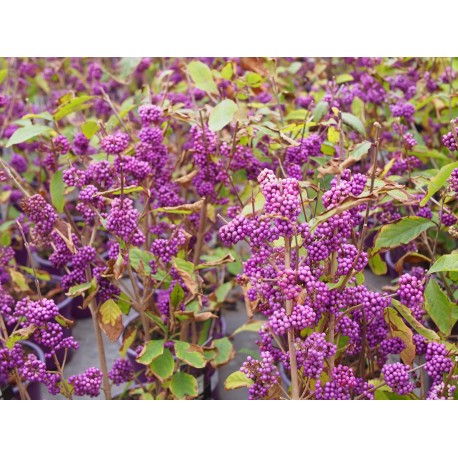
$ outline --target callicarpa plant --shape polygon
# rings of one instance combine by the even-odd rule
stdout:
[[[219,399],[231,395],[249,399],[379,400],[402,399],[455,399],[457,379],[458,297],[457,210],[458,174],[458,112],[456,92],[458,62],[452,58],[10,58],[0,61],[0,398],[11,399]],[[85,351],[85,341],[98,352]]]

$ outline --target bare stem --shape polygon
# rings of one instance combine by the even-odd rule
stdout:
[[[194,253],[193,262],[195,266],[199,263],[202,250],[204,235],[205,237],[205,230],[207,219],[207,200],[208,199],[204,198],[200,214],[199,227],[198,231],[196,244],[194,249]]]
[[[42,301],[42,296],[40,287],[34,263],[29,244],[25,236],[21,223],[17,220],[17,224],[23,238],[24,243],[29,259],[33,273],[35,285],[36,287],[38,296],[40,301]]]
[[[296,353],[295,342],[294,329],[290,329],[288,332],[288,346],[290,357],[292,396],[292,400],[299,400],[300,396],[299,388],[298,373]],[[288,269],[291,267],[291,238],[285,236],[285,268]],[[291,316],[293,305],[291,300],[286,300],[286,312],[287,316]]]
[[[106,356],[102,334],[101,329],[99,325],[97,313],[97,305],[95,297],[91,301],[89,307],[91,312],[94,330],[96,336],[99,361],[101,369],[103,376],[103,388],[105,395],[105,399],[111,400],[111,386],[109,380],[108,373],[108,369],[106,360]],[[86,271],[86,278],[89,283],[91,279],[90,267]]]
[[[367,232],[368,228],[368,222],[370,209],[370,205],[371,204],[367,203],[366,211],[364,219],[360,242],[357,255],[349,272],[346,276],[340,288],[340,292],[343,291],[347,283],[354,273],[354,269],[356,266],[362,253]],[[378,122],[375,122],[374,125],[376,129],[374,148],[374,152],[372,161],[371,170],[370,195],[372,194],[374,189],[376,172],[377,163],[379,151],[381,126]]]

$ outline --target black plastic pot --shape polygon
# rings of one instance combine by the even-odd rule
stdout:
[[[29,353],[32,352],[35,354],[40,361],[45,362],[45,354],[39,346],[32,342],[24,340],[19,342],[19,343],[25,347],[25,351]],[[42,400],[40,383],[36,382],[32,382],[25,385],[28,393],[31,400]],[[8,396],[8,393],[12,393],[12,398],[10,399],[20,400],[19,390],[17,386],[13,386],[10,391],[8,388],[3,390]]]

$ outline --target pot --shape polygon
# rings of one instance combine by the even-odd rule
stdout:
[[[18,342],[24,346],[27,353],[34,353],[40,361],[45,362],[45,354],[39,346],[32,342],[25,340]],[[27,383],[26,388],[28,393],[31,400],[42,400],[40,383],[37,382]],[[2,394],[5,399],[11,399],[20,400],[19,389],[15,386],[10,386],[2,388]]]

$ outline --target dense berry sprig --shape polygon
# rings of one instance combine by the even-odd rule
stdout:
[[[404,395],[410,393],[414,387],[410,379],[409,371],[410,367],[401,363],[395,363],[393,364],[385,364],[382,369],[382,373],[385,381],[390,388],[396,393],[400,395]]]
[[[129,138],[128,134],[119,132],[113,135],[109,135],[103,138],[101,144],[103,150],[110,154],[118,154],[126,150],[129,145]]]
[[[70,376],[68,382],[73,385],[75,396],[86,396],[95,397],[99,395],[102,382],[102,373],[98,368],[92,367],[87,369],[84,373],[76,375]]]
[[[133,367],[130,361],[126,359],[118,358],[114,363],[112,368],[109,372],[109,377],[115,385],[119,385],[133,380],[134,376],[134,372]]]

